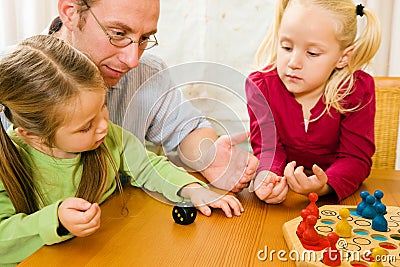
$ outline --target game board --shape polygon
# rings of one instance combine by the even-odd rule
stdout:
[[[320,237],[326,237],[328,233],[333,232],[336,224],[340,221],[339,210],[343,208],[349,209],[350,215],[347,219],[352,227],[352,236],[348,238],[340,238],[336,245],[342,256],[341,266],[346,267],[363,267],[371,266],[373,262],[373,258],[366,256],[362,254],[368,255],[368,252],[377,247],[383,247],[388,254],[382,257],[382,262],[384,267],[400,266],[400,207],[388,206],[386,217],[388,224],[388,232],[382,232],[376,231],[371,228],[371,220],[363,218],[356,213],[356,206],[326,205],[319,208],[319,217],[315,227]],[[295,261],[296,266],[307,266],[324,267],[328,266],[321,262],[323,255],[322,251],[314,251],[312,255],[304,247],[297,235],[296,230],[302,219],[301,215],[299,217],[287,222],[283,226],[284,238],[290,250],[287,257]]]

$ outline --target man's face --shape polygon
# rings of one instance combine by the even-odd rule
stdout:
[[[97,65],[107,85],[111,86],[115,85],[126,72],[133,68],[137,67],[139,59],[143,53],[143,50],[138,49],[138,43],[133,43],[125,47],[119,47],[113,46],[91,13],[88,11],[81,15],[86,16],[86,22],[81,30],[76,25],[71,34],[71,44],[84,53]],[[140,41],[146,39],[151,35],[156,33],[159,14],[159,0],[101,0],[96,2],[91,6],[91,10],[101,24],[110,35],[121,35],[129,37],[135,41]],[[76,15],[75,20],[80,19]],[[74,25],[78,24],[77,20]]]

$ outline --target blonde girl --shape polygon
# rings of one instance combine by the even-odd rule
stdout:
[[[336,201],[341,200],[354,192],[369,174],[372,162],[371,158],[375,150],[374,138],[375,95],[373,78],[363,70],[375,55],[379,47],[381,35],[379,22],[374,14],[362,5],[354,5],[351,0],[278,0],[274,20],[256,55],[258,63],[262,66],[261,70],[250,74],[246,87],[251,133],[251,142],[255,155],[261,160],[254,183],[254,189],[257,196],[268,203],[279,203],[285,200],[288,188],[303,195],[314,191],[321,196],[329,196]],[[362,32],[357,32],[359,20],[365,20],[366,24]]]

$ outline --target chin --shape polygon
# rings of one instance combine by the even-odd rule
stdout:
[[[107,87],[111,87],[116,85],[119,81],[121,79],[114,79],[110,80],[112,79],[108,79],[104,81],[106,82],[105,83]]]

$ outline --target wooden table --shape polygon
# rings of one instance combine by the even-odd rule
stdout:
[[[288,251],[282,232],[282,224],[287,221],[299,216],[299,212],[309,204],[307,197],[290,192],[285,202],[278,205],[267,205],[257,199],[254,194],[244,191],[237,195],[246,209],[242,217],[226,218],[221,210],[214,210],[211,217],[204,216],[199,213],[194,223],[186,226],[177,225],[171,217],[172,206],[158,201],[140,189],[127,186],[124,191],[128,202],[129,214],[126,218],[120,214],[121,208],[121,200],[117,195],[102,204],[102,224],[100,230],[91,236],[83,238],[77,238],[55,245],[43,247],[19,265],[22,266],[177,266],[294,266],[294,261],[282,262],[277,260],[276,253],[280,250]],[[385,194],[383,201],[386,205],[400,206],[400,171],[384,170],[373,170],[370,176],[355,194],[344,200],[341,204],[356,205],[360,202],[359,194],[360,190],[367,190],[372,192],[380,188]],[[268,256],[266,260],[262,261],[266,254],[271,255],[272,249],[276,251],[272,258]]]

